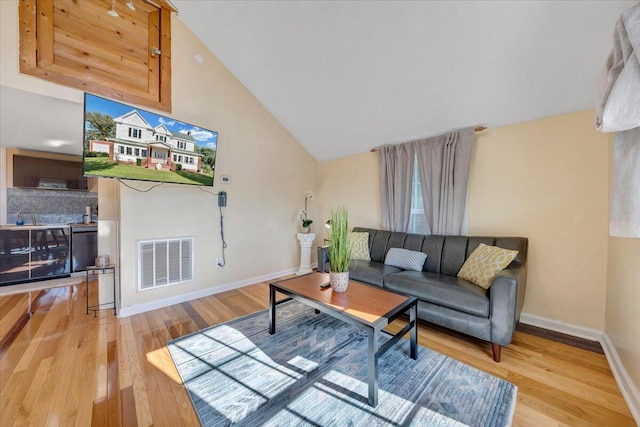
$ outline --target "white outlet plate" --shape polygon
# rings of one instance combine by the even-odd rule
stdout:
[[[228,175],[221,175],[220,178],[220,182],[224,184],[230,184],[231,182],[231,177]]]
[[[218,268],[222,268],[222,262],[223,262],[222,258],[216,258],[216,267]]]

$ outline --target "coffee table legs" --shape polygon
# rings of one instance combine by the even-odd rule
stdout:
[[[372,407],[376,407],[378,403],[378,340],[379,332],[373,328],[368,331],[368,384],[368,402]]]
[[[417,304],[414,304],[410,309],[410,322],[413,326],[411,327],[410,334],[410,356],[413,360],[417,360]]]
[[[378,403],[378,359],[383,354],[397,341],[401,339],[408,331],[410,334],[410,356],[413,360],[417,360],[417,302],[414,302],[409,309],[409,315],[410,319],[409,323],[390,339],[380,347],[378,340],[380,331],[374,328],[368,329],[368,402],[372,407],[376,407]],[[390,333],[383,330],[383,332],[390,334]]]
[[[410,319],[409,323],[396,334],[391,334],[392,338],[380,347],[379,340],[380,330],[373,327],[366,327],[368,334],[368,376],[367,380],[368,384],[368,402],[372,407],[376,407],[378,403],[378,359],[383,354],[398,340],[402,338],[408,332],[410,332],[410,357],[415,360],[417,357],[417,301],[414,300],[412,304],[409,308],[409,315]],[[269,334],[273,335],[276,331],[276,305],[291,300],[291,297],[276,302],[276,287],[271,284],[269,284]],[[341,317],[335,313],[329,312],[328,313],[340,319]],[[382,330],[385,333],[390,334],[389,332]]]
[[[276,307],[275,295],[276,291],[274,286],[270,284],[269,289],[269,334],[273,335],[275,332],[275,328],[276,324],[275,320],[276,312]]]

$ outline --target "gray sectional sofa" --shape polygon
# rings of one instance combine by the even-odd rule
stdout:
[[[481,237],[420,235],[356,227],[353,232],[369,232],[369,245],[371,261],[352,261],[349,278],[405,295],[412,295],[418,298],[418,318],[492,343],[493,357],[496,362],[500,361],[501,347],[510,344],[523,306],[526,282],[526,264],[528,239],[519,237]],[[519,251],[515,259],[494,278],[489,289],[485,290],[456,276],[466,259],[481,243]],[[402,248],[427,254],[422,271],[407,271],[383,263],[390,248]],[[328,247],[318,247],[318,272],[329,272]]]

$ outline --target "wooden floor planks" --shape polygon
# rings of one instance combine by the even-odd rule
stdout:
[[[266,308],[268,301],[268,287],[264,282],[118,320],[110,310],[100,312],[97,318],[85,315],[85,285],[71,286],[0,297],[0,426],[22,426],[74,425],[81,426],[198,426],[198,420],[165,345],[168,340]],[[514,426],[635,426],[634,422],[603,355],[518,331],[512,344],[503,350],[502,363],[495,363],[491,358],[491,346],[484,342],[421,323],[419,334],[420,344],[516,384],[519,389]],[[400,329],[404,322],[400,319],[390,326],[391,331]]]

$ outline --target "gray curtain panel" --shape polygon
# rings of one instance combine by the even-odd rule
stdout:
[[[469,128],[413,142],[416,148],[427,230],[427,234],[444,235],[459,235],[461,231],[465,204],[472,146],[474,139],[474,128]]]
[[[411,207],[411,187],[413,175],[413,166],[415,151],[411,143],[385,146],[380,148],[381,202],[383,229],[401,232],[406,232],[409,226]]]
[[[382,218],[384,230],[407,232],[410,219],[412,182],[415,156],[417,156],[427,229],[427,234],[452,235],[459,235],[461,231],[465,204],[472,146],[474,139],[474,128],[469,128],[437,136],[396,145],[380,147],[380,165]]]

